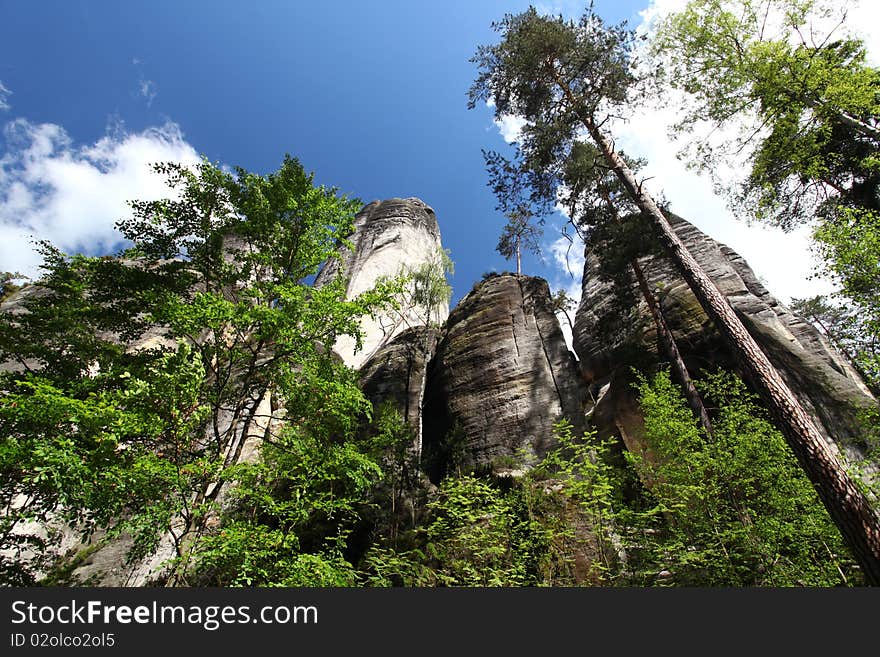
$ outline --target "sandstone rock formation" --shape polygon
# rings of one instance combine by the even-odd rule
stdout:
[[[398,410],[416,438],[413,447],[416,456],[422,452],[422,408],[428,363],[436,348],[440,333],[438,329],[422,326],[405,330],[389,342],[385,343],[360,369],[360,384],[365,396],[375,405],[390,403]]]
[[[441,243],[439,227],[433,209],[417,198],[395,199],[371,202],[359,212],[355,221],[355,232],[351,239],[354,250],[340,249],[341,259],[329,261],[318,275],[314,285],[320,287],[339,275],[347,277],[347,298],[351,299],[373,287],[380,277],[393,277],[406,268],[413,268],[425,263],[439,262]],[[429,309],[418,307],[404,308],[402,313],[392,313],[372,318],[365,318],[361,323],[364,333],[363,348],[356,352],[354,341],[346,336],[340,338],[333,348],[348,366],[358,369],[384,345],[406,329],[430,323],[440,325],[449,314],[448,304]]]
[[[450,314],[446,304],[433,308],[413,307],[363,321],[364,347],[355,353],[354,341],[341,338],[333,348],[348,365],[359,370],[362,391],[373,404],[392,403],[413,431],[412,452],[434,482],[458,467],[509,475],[535,462],[553,446],[552,424],[565,417],[578,433],[591,424],[605,434],[618,433],[630,449],[641,450],[641,414],[630,381],[630,368],[639,358],[658,359],[656,334],[644,303],[635,308],[619,308],[612,285],[597,276],[600,254],[587,251],[582,296],[574,327],[574,346],[580,362],[568,351],[544,279],[509,274],[491,275],[474,287]],[[682,219],[671,215],[671,223],[699,263],[704,267],[805,406],[850,459],[859,460],[866,453],[857,428],[858,409],[875,402],[857,374],[815,329],[778,302],[761,284],[744,260]],[[328,262],[315,281],[316,287],[344,275],[349,299],[371,288],[380,277],[397,275],[404,268],[438,261],[442,244],[434,211],[417,198],[370,202],[357,216],[352,251],[341,249],[340,259]],[[736,365],[675,267],[662,256],[645,257],[641,263],[691,371]],[[107,540],[98,533],[71,573],[72,581],[109,586],[147,585],[159,580],[175,548],[167,532],[157,552],[143,560],[128,565],[124,557],[132,542],[126,538]],[[218,430],[229,439],[225,445],[230,462],[253,461],[263,438],[284,413],[266,391],[248,397],[258,420],[247,424],[228,413],[219,417]],[[581,559],[584,572],[595,557],[592,529],[572,514],[571,521],[585,545]],[[26,313],[26,300],[45,293],[38,285],[19,292],[2,305],[2,312]],[[129,345],[131,349],[143,349],[168,339],[157,326]],[[78,532],[67,528],[59,551],[82,551]],[[404,499],[398,509],[411,510],[412,524],[425,501]],[[222,504],[224,490],[206,490]],[[417,493],[427,495],[432,487],[424,483]],[[373,524],[381,524],[385,510],[379,510]],[[1,368],[21,367],[7,362]]]
[[[848,459],[859,460],[864,457],[866,447],[860,440],[856,417],[859,409],[874,401],[858,374],[814,327],[790,311],[768,292],[742,257],[728,247],[713,240],[682,218],[670,214],[670,222],[683,242],[718,287],[808,411],[819,419],[821,429],[829,440],[833,435]],[[610,334],[602,327],[615,324],[610,319],[622,311],[615,307],[612,285],[598,278],[598,265],[601,254],[586,252],[582,297],[574,325],[574,347],[586,376],[604,396],[596,412],[596,420],[606,428],[620,431],[626,439],[638,433],[638,417],[624,371],[631,364],[620,358],[621,348],[627,346],[656,352],[656,335],[643,301],[638,312],[646,321],[622,323]],[[735,363],[694,296],[671,262],[662,257],[651,256],[641,260],[645,274],[660,300],[662,308],[690,370],[697,373],[703,368],[736,367]]]
[[[524,450],[533,457],[543,455],[552,444],[552,424],[565,417],[580,431],[584,426],[584,401],[586,393],[573,356],[567,349],[559,324],[550,306],[549,286],[543,279],[505,274],[490,277],[479,284],[461,301],[449,317],[434,359],[429,368],[424,407],[424,463],[434,480],[450,467],[491,468],[498,474],[519,467],[519,451]]]

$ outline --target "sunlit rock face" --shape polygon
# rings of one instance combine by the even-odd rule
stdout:
[[[435,483],[447,474],[472,470],[516,476],[554,447],[553,424],[567,419],[577,432],[595,427],[603,435],[617,435],[634,452],[645,449],[641,413],[632,383],[632,366],[660,364],[667,356],[658,350],[656,333],[644,302],[622,307],[612,286],[597,276],[603,254],[586,251],[582,298],[572,333],[579,362],[567,348],[544,279],[508,274],[491,275],[475,285],[451,313],[445,303],[433,309],[415,307],[363,320],[364,346],[356,351],[353,339],[341,338],[332,348],[350,366],[359,370],[361,390],[374,405],[391,404],[412,431],[412,455]],[[709,238],[683,219],[669,216],[677,234],[724,295],[831,442],[853,461],[862,458],[866,450],[859,431],[859,410],[875,402],[856,372],[816,329],[776,301],[739,254]],[[397,198],[368,204],[357,214],[351,249],[341,248],[339,260],[330,260],[315,280],[316,287],[342,277],[348,299],[370,289],[380,280],[440,259],[441,237],[434,211],[421,200]],[[152,554],[131,563],[126,558],[132,539],[95,534],[89,544],[81,544],[78,530],[47,520],[37,530],[62,532],[57,558],[76,554],[76,566],[70,570],[70,582],[110,586],[136,586],[163,583],[168,575],[168,560],[174,556],[173,522]],[[662,256],[650,256],[640,262],[690,369],[698,377],[701,371],[738,366],[674,265]],[[220,414],[216,428],[226,438],[222,445],[230,463],[256,461],[264,436],[278,430],[284,422],[283,402],[264,390],[254,393],[252,380],[240,380],[245,413],[261,419],[248,424],[232,413]],[[0,312],[20,314],[49,291],[35,284],[16,293],[0,306]],[[156,325],[126,345],[133,350],[172,345],[164,329]],[[408,497],[414,519],[434,489],[421,473],[419,488]],[[571,524],[588,547],[594,545],[591,527],[572,515]],[[0,363],[0,370],[40,369],[40,362]],[[207,491],[221,507],[226,503],[227,487],[213,486]],[[242,244],[230,237],[227,251],[232,258]],[[594,553],[587,549],[581,557],[586,573]],[[377,508],[376,526],[393,511]]]
[[[449,318],[428,371],[423,417],[424,463],[435,481],[451,468],[490,469],[499,475],[531,464],[553,446],[552,424],[565,418],[579,430],[583,428],[586,392],[572,354],[567,349],[562,332],[551,306],[547,282],[539,278],[505,274],[490,277],[479,284],[455,308]]]
[[[851,459],[863,459],[866,449],[858,428],[858,410],[873,402],[870,393],[856,372],[815,328],[779,302],[764,286],[743,258],[730,248],[715,241],[681,218],[670,214],[670,223],[690,252],[725,296],[741,320],[808,411],[819,420],[820,428],[829,440],[834,436],[837,446]],[[574,347],[586,377],[598,392],[609,382],[597,420],[604,417],[610,429],[632,437],[638,433],[638,414],[634,412],[633,395],[627,372],[632,363],[620,353],[626,348],[651,352],[662,360],[667,357],[657,350],[657,337],[645,303],[640,300],[636,320],[613,321],[631,309],[617,307],[611,284],[598,278],[598,269],[602,256],[587,249],[583,282],[583,293],[574,324]],[[693,374],[722,367],[737,368],[734,359],[673,263],[664,257],[652,256],[640,261],[651,286],[655,291],[684,358]]]
[[[355,233],[350,239],[355,249],[340,249],[340,259],[329,260],[318,276],[314,286],[319,287],[341,275],[347,279],[346,297],[351,299],[373,287],[380,278],[395,276],[406,268],[415,268],[424,263],[439,263],[439,253],[442,247],[440,232],[434,210],[418,198],[392,199],[369,203],[358,214],[355,221]],[[449,313],[448,305],[443,304],[430,310],[420,307],[405,308],[401,311],[363,319],[361,325],[364,332],[362,348],[357,351],[354,340],[347,336],[340,337],[333,348],[348,366],[358,369],[384,345],[389,343],[403,331],[429,323],[439,325],[446,319]]]

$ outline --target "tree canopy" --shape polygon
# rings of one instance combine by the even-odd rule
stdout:
[[[714,131],[734,128],[737,136],[721,142],[699,129],[690,144],[691,163],[708,171],[730,193],[736,210],[744,209],[753,217],[789,228],[812,219],[817,212],[833,213],[836,205],[878,209],[880,131],[880,71],[866,64],[865,44],[845,33],[846,3],[812,0],[693,0],[682,10],[662,20],[651,47],[672,86],[685,92],[682,118],[675,127],[680,135],[707,123]],[[745,159],[751,167],[748,177],[733,186],[719,173],[721,164]]]
[[[634,61],[634,34],[623,26],[607,26],[589,7],[579,21],[539,15],[534,8],[520,14],[507,16],[493,27],[502,34],[500,43],[479,47],[473,60],[480,70],[469,94],[471,108],[479,101],[494,100],[496,119],[512,113],[526,120],[519,143],[529,167],[555,174],[571,156],[572,146],[586,132],[633,202],[651,224],[658,239],[725,340],[752,385],[759,391],[802,466],[818,489],[822,499],[861,564],[869,581],[880,582],[880,520],[871,503],[826,443],[813,418],[805,410],[716,286],[683,244],[654,200],[647,194],[616,149],[612,137],[602,128],[613,110],[631,99],[640,79]]]
[[[391,301],[397,285],[390,281],[349,301],[341,278],[316,290],[308,282],[351,232],[357,203],[313,182],[297,160],[287,157],[278,171],[262,176],[240,169],[233,175],[205,161],[193,169],[174,164],[156,165],[177,195],[173,198],[131,204],[133,214],[118,225],[133,246],[118,258],[68,256],[45,244],[44,277],[22,292],[15,311],[0,314],[0,474],[0,494],[6,512],[0,521],[0,576],[9,583],[30,583],[47,572],[66,523],[86,537],[98,530],[133,537],[131,559],[151,553],[165,540],[173,545],[171,581],[189,582],[194,563],[220,581],[225,577],[252,577],[246,572],[218,574],[217,553],[226,554],[239,539],[240,519],[222,520],[223,496],[236,495],[245,504],[259,480],[264,486],[246,528],[250,542],[287,551],[289,569],[280,581],[307,582],[308,567],[321,564],[327,578],[342,577],[342,563],[333,541],[356,516],[355,502],[381,473],[367,446],[353,439],[369,408],[351,372],[334,358],[329,348],[340,334],[358,337],[360,317]],[[276,543],[283,522],[323,524],[324,539],[304,544]],[[296,493],[265,508],[265,491],[280,488]],[[301,471],[309,457],[322,462],[326,479]],[[296,423],[278,424],[272,409],[280,409]],[[298,455],[298,467],[291,468],[290,455]],[[228,522],[229,532],[215,533]]]

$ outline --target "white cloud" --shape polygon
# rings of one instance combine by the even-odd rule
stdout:
[[[645,158],[648,163],[641,173],[646,180],[645,189],[669,202],[672,210],[693,223],[711,237],[729,246],[743,256],[772,293],[785,303],[794,298],[830,292],[833,286],[826,280],[813,276],[816,265],[811,250],[810,228],[804,227],[788,233],[765,226],[747,224],[730,210],[725,199],[716,194],[709,177],[688,169],[676,155],[683,145],[669,140],[669,128],[677,118],[674,101],[663,107],[658,104],[648,105],[634,110],[626,121],[617,121],[611,127],[617,146],[633,155]],[[871,62],[876,66],[880,55],[880,31],[865,29],[880,23],[880,3],[864,0],[852,4],[847,21],[851,31],[865,40]],[[658,19],[684,7],[688,0],[653,0],[639,14],[642,20],[636,29],[640,34],[650,34]],[[524,122],[517,117],[505,117],[494,122],[503,138],[509,143],[516,141]],[[580,286],[565,282],[568,278],[566,264],[555,258],[564,278],[554,282],[557,288],[564,287],[580,297]],[[563,0],[544,7],[554,13],[572,14],[570,4]],[[733,167],[719,172],[723,178],[734,180],[747,170],[743,167]],[[834,24],[816,25],[817,32]],[[734,133],[727,135],[715,133],[719,140]],[[551,244],[550,253],[558,253]]]
[[[877,28],[880,23],[880,4],[874,0],[861,0],[850,12],[848,21],[852,28],[853,33],[864,41],[868,54],[868,61],[871,65],[876,67],[880,66],[880,32]]]
[[[152,80],[145,78],[142,71],[143,60],[137,57],[132,57],[131,63],[139,72],[139,79],[137,85],[136,95],[146,99],[147,108],[151,106],[153,101],[157,95],[157,84]]]
[[[582,271],[584,263],[583,245],[578,239],[570,239],[565,236],[560,236],[551,243],[549,250],[553,257],[555,264],[564,272],[578,277]]]
[[[47,240],[67,252],[109,253],[117,249],[122,239],[113,224],[130,213],[127,201],[134,199],[149,200],[167,197],[170,192],[162,177],[152,171],[150,164],[167,160],[193,165],[199,161],[198,153],[184,138],[178,126],[172,122],[137,133],[127,133],[119,128],[91,145],[76,147],[63,128],[54,124],[34,124],[21,118],[7,124],[4,129],[8,151],[0,157],[0,270],[18,271],[29,276],[37,275],[41,257],[33,250],[33,240]]]
[[[525,125],[526,121],[521,117],[513,115],[504,115],[500,118],[493,118],[493,122],[496,127],[503,138],[507,143],[513,143],[518,141],[522,129]],[[495,104],[494,99],[491,98],[486,101],[486,106],[494,112]]]
[[[8,102],[8,96],[12,93],[0,80],[0,111],[7,110],[11,107]]]
[[[522,117],[510,115],[505,115],[498,119],[492,119],[498,129],[501,135],[507,143],[513,143],[518,141],[521,132],[526,122]]]
[[[653,29],[657,20],[673,12],[679,11],[687,5],[688,0],[651,0],[648,6],[638,12],[643,22],[636,28],[642,31],[648,29]]]
[[[578,240],[571,241],[564,236],[560,236],[553,241],[547,249],[553,257],[554,262],[558,268],[558,272],[551,282],[552,291],[563,289],[574,302],[573,308],[576,309],[580,302],[582,291],[582,275],[584,268],[584,259],[583,244]],[[560,312],[557,317],[568,347],[573,353],[573,345],[572,330],[567,318]],[[568,312],[569,319],[574,320],[574,309]]]
[[[155,82],[141,78],[139,81],[139,94],[147,100],[147,106],[150,107],[157,94]]]

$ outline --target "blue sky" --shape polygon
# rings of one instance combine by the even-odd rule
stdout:
[[[477,45],[497,39],[489,23],[528,6],[529,2],[490,0],[405,1],[400,0],[300,2],[288,1],[120,1],[14,2],[2,0],[0,10],[0,269],[34,273],[35,259],[26,246],[29,236],[51,239],[66,250],[109,251],[115,247],[112,223],[125,213],[125,199],[161,196],[162,188],[145,167],[150,160],[173,159],[189,162],[203,154],[213,161],[264,173],[277,169],[285,153],[298,157],[320,182],[363,200],[418,196],[437,212],[444,243],[456,264],[453,302],[459,299],[486,270],[511,268],[494,250],[503,220],[495,211],[479,149],[501,149],[505,143],[487,108],[466,109],[466,92],[476,72],[469,60]],[[674,209],[754,260],[747,245],[769,241],[748,237],[743,223],[732,221],[714,229],[693,214],[716,219],[723,211],[706,180],[699,191],[680,174],[670,175],[683,191],[668,193]],[[623,138],[628,150],[656,158],[668,175],[674,163],[674,149],[664,148],[661,126],[634,122]],[[544,261],[526,257],[523,272],[547,277],[553,286],[577,287],[555,262],[551,243],[559,235],[547,234]],[[611,22],[628,19],[636,27],[650,0],[596,0],[596,10]],[[567,0],[547,0],[537,8],[577,15],[581,4]],[[752,263],[773,287],[775,272]],[[697,198],[692,207],[676,200],[679,193]],[[776,291],[785,296],[783,273]],[[652,0],[660,5],[678,0]]]
[[[90,0],[63,2],[4,2],[0,24],[0,81],[9,92],[0,120],[5,126],[0,147],[9,180],[28,166],[22,154],[39,141],[48,141],[33,168],[54,163],[57,170],[29,175],[31,189],[53,185],[62,172],[85,178],[78,188],[94,187],[97,196],[103,181],[118,205],[120,187],[134,194],[138,190],[114,170],[114,156],[121,156],[131,169],[142,155],[192,156],[186,146],[209,159],[263,173],[276,169],[287,152],[299,158],[319,181],[368,202],[378,198],[418,196],[436,209],[445,243],[456,263],[455,299],[467,292],[484,271],[508,266],[493,250],[502,223],[487,185],[480,149],[504,147],[488,108],[466,109],[466,92],[476,72],[469,60],[478,44],[495,39],[489,24],[507,12],[522,11],[529,2],[450,0],[442,2],[386,1],[293,2],[289,1],[127,2]],[[73,203],[89,205],[89,195],[48,211],[58,215],[45,222],[36,217],[31,225],[66,248],[109,249],[113,235],[104,227],[89,234],[89,208],[72,208]],[[635,14],[639,2],[603,2],[598,9],[614,21]],[[18,244],[0,269],[31,269]],[[6,185],[6,223],[20,222]],[[153,149],[129,142],[153,128]],[[75,171],[62,167],[64,158],[93,166]],[[88,151],[101,141],[109,162]],[[531,262],[529,273],[542,273],[541,262]],[[41,126],[57,127],[51,136]],[[30,205],[41,202],[34,192]]]

